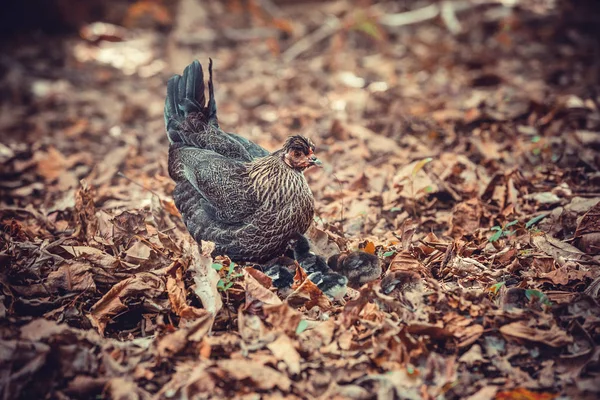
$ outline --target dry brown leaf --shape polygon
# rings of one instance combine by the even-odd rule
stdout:
[[[398,195],[403,198],[414,200],[420,199],[432,193],[436,193],[440,190],[438,186],[423,167],[426,163],[427,158],[424,160],[416,161],[406,165],[399,169],[393,179],[393,183],[399,190]]]
[[[310,241],[312,250],[317,254],[327,259],[332,255],[340,253],[340,246],[334,241],[330,237],[327,232],[317,228],[313,224],[306,233],[306,235]]]
[[[272,279],[268,276],[262,272],[256,269],[251,267],[244,268],[244,270],[248,272],[249,276],[250,275],[264,287],[268,289],[272,288]]]
[[[187,304],[186,295],[186,289],[183,280],[183,273],[182,268],[180,265],[173,269],[167,278],[166,287],[172,309],[176,314],[182,318],[182,323],[184,326],[188,322],[204,316],[208,311],[191,306]]]
[[[87,290],[96,291],[96,286],[93,277],[92,270],[92,266],[88,263],[76,261],[65,261],[57,270],[50,273],[46,279],[45,286],[50,290],[54,292],[59,290],[63,290],[68,292],[73,291],[83,291]]]
[[[280,334],[276,340],[268,344],[267,347],[273,354],[277,358],[285,363],[288,372],[293,375],[296,375],[300,373],[300,367],[301,357],[296,349],[293,341],[285,334]]]
[[[20,335],[21,339],[32,341],[39,341],[64,332],[70,329],[67,324],[59,324],[56,322],[40,318],[32,321],[20,328]]]
[[[156,343],[156,348],[159,356],[164,357],[171,357],[180,352],[191,342],[199,342],[210,332],[214,319],[211,313],[205,312],[204,314],[193,321],[189,322],[187,326],[181,327],[174,332],[168,334],[158,339]]]
[[[534,246],[541,251],[552,257],[561,265],[570,260],[581,260],[585,254],[575,247],[567,243],[545,234],[536,234],[531,236],[531,241]]]
[[[257,280],[254,278],[253,273],[249,272],[250,268],[244,268],[242,272],[244,276],[246,299],[246,307],[256,306],[256,302],[263,304],[281,304],[282,302],[276,294],[264,286]]]
[[[455,238],[461,238],[466,235],[472,235],[476,230],[480,228],[480,222],[483,213],[483,209],[480,202],[476,197],[469,200],[458,204],[454,208],[452,215],[452,219],[450,223],[449,235]]]
[[[265,313],[267,322],[275,328],[284,332],[289,336],[295,335],[296,330],[302,318],[302,314],[284,302],[280,304],[268,305],[263,306],[263,312]]]
[[[250,385],[260,390],[270,390],[278,388],[284,391],[289,391],[292,383],[290,379],[285,375],[267,366],[259,364],[251,360],[239,359],[235,360],[222,360],[217,362],[217,365],[226,375],[223,380],[227,381],[231,380],[238,381],[248,381]]]
[[[116,377],[107,382],[106,390],[111,399],[120,400],[147,400],[151,399],[151,395],[143,389],[137,386],[133,380],[126,378]]]
[[[308,310],[317,305],[322,310],[329,310],[334,306],[329,299],[307,276],[305,271],[299,266],[297,268],[292,287],[293,291],[286,299],[286,303],[297,307],[304,305]]]
[[[192,275],[195,284],[194,291],[201,301],[205,309],[215,315],[217,314],[222,307],[222,300],[217,288],[217,285],[220,278],[217,272],[212,267],[212,257],[199,253],[198,245],[192,241],[188,248],[191,250],[191,260],[188,269]],[[203,245],[203,250],[207,247]]]
[[[93,305],[88,316],[89,320],[102,336],[106,327],[113,317],[127,308],[122,300],[132,297],[143,296],[149,298],[155,298],[164,293],[165,289],[164,281],[152,273],[139,273],[116,284],[97,302]]]
[[[419,261],[408,251],[404,250],[395,255],[385,275],[386,276],[397,271],[409,271],[418,273],[422,276],[426,276],[431,277],[431,272]]]
[[[586,212],[577,226],[576,231],[574,236],[577,244],[580,249],[591,255],[595,255],[600,254],[600,201],[596,205]]]
[[[573,338],[554,324],[549,330],[544,330],[529,326],[528,321],[518,321],[504,325],[500,328],[500,332],[505,336],[512,338],[517,338],[523,340],[543,343],[552,347],[559,348],[567,345],[573,342]]]
[[[362,249],[362,251],[363,251],[369,254],[375,254],[375,244],[371,241],[367,241]]]

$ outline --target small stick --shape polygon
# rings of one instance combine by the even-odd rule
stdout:
[[[161,200],[163,200],[162,197],[151,189],[137,182],[131,178],[130,178],[120,171],[119,172],[118,170],[117,175],[124,178],[128,180],[132,183],[148,191],[157,197]]]
[[[319,28],[300,39],[283,52],[282,57],[285,62],[290,62],[311,48],[317,43],[336,33],[341,27],[342,25],[340,21],[337,17],[331,17]]]

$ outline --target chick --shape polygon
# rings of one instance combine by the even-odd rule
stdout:
[[[307,276],[321,291],[332,300],[341,300],[346,293],[348,280],[345,276],[332,272],[328,273],[315,272]]]
[[[377,256],[361,251],[355,251],[353,252],[345,252],[334,255],[329,258],[327,262],[328,266],[332,270],[341,274],[348,278],[349,286],[356,288],[361,286],[366,283],[379,278],[382,272],[382,268],[379,260]]]
[[[332,272],[327,263],[324,257],[317,255],[310,250],[310,244],[308,239],[303,235],[298,235],[295,241],[293,250],[294,254],[294,258],[307,273],[311,274],[315,272],[327,273]]]
[[[274,286],[283,294],[287,294],[291,289],[293,283],[297,262],[289,257],[281,256],[272,260],[263,267],[264,273],[271,278]]]

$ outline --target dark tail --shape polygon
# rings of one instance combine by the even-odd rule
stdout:
[[[186,67],[182,75],[175,75],[169,79],[167,86],[167,96],[165,102],[164,112],[165,122],[168,138],[171,143],[186,143],[186,139],[182,125],[186,120],[190,114],[194,114],[194,120],[207,125],[217,125],[216,107],[212,77],[212,59],[209,59],[209,79],[208,83],[209,95],[208,103],[206,105],[205,92],[204,76],[201,64],[196,60]]]

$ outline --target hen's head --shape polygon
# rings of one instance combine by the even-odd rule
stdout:
[[[302,171],[307,168],[314,165],[321,166],[321,162],[314,154],[315,146],[311,140],[305,137],[299,135],[288,137],[283,147],[283,161],[290,167]]]

